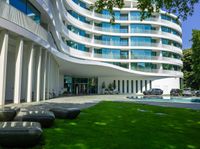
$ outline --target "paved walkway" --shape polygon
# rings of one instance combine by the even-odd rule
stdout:
[[[81,96],[65,97],[61,97],[49,100],[38,102],[27,103],[23,103],[18,105],[12,104],[6,105],[9,106],[16,106],[22,108],[26,108],[31,110],[38,109],[47,110],[51,108],[60,107],[66,107],[64,108],[72,107],[76,107],[82,109],[87,108],[96,104],[100,102],[101,101],[107,101],[126,102],[132,102],[146,104],[159,106],[170,107],[187,108],[196,109],[200,109],[200,104],[198,103],[178,103],[160,102],[141,101],[135,101],[131,99],[127,99],[126,97],[130,95],[91,95],[89,96]]]

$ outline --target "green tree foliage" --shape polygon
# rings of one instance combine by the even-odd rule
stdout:
[[[196,89],[197,87],[196,82],[194,78],[193,66],[192,63],[193,63],[192,58],[192,49],[185,49],[187,50],[183,50],[183,59],[182,57],[183,64],[183,68],[182,70],[184,74],[184,88],[191,88]]]
[[[193,30],[192,35],[193,36],[192,39],[193,44],[192,47],[192,61],[194,76],[194,78],[197,83],[197,88],[200,89],[200,30]]]
[[[188,15],[192,15],[194,10],[194,5],[200,1],[198,0],[138,0],[137,7],[137,8],[141,10],[141,20],[151,16],[154,12],[158,12],[161,10],[159,9],[164,9],[168,11],[168,13],[174,13],[178,15],[178,17],[184,20],[186,19]],[[97,0],[91,8],[94,8],[96,12],[100,12],[104,9],[107,9],[110,13],[112,17],[110,22],[114,22],[115,21],[113,7],[114,9],[114,7],[122,9],[124,5],[124,0]]]
[[[193,44],[191,49],[183,50],[183,56],[182,61],[183,59],[183,64],[184,82],[184,87],[187,88],[189,87],[193,89],[200,89],[200,31],[198,30],[193,30],[193,34],[192,32],[193,37],[192,38]]]

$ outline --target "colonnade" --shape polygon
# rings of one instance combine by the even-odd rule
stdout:
[[[14,36],[6,30],[0,31],[0,105],[4,105],[7,101],[11,101],[16,104],[23,102],[28,102],[44,100],[51,98],[59,94],[59,66],[51,53],[46,49],[37,44],[22,37],[18,36]]]

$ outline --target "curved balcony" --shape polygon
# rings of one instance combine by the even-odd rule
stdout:
[[[166,74],[178,76],[183,76],[183,73],[180,71],[167,70],[157,69],[145,69],[141,68],[143,69],[138,68],[135,68],[131,70],[137,71],[151,73],[162,74]]]
[[[104,67],[110,70],[111,69],[113,69],[113,71],[120,71],[124,73],[129,73],[138,75],[151,76],[170,76],[175,77],[173,76],[179,77],[183,77],[183,73],[174,71],[168,71],[164,70],[156,71],[151,71],[146,72],[141,70],[133,70],[125,68],[111,64],[106,63],[102,61],[98,61],[94,59],[90,59],[86,60],[83,58],[83,56],[88,57],[86,56],[91,57],[88,53],[89,52],[79,51],[78,55],[77,53],[77,49],[74,49],[69,47],[68,50],[71,51],[71,55],[70,53],[69,56],[60,52],[54,50],[53,52],[54,54],[62,59],[66,60],[67,62],[71,62],[77,64],[79,64],[79,60],[81,65],[82,64],[90,65],[91,67],[93,64],[95,69],[97,65],[99,67]],[[65,49],[62,49],[62,51],[65,51]],[[74,54],[76,55],[72,55],[72,53]]]
[[[81,7],[72,1],[70,1],[64,0],[64,5],[65,3],[64,9],[66,5],[66,8],[69,7],[76,12],[81,15],[85,15],[84,16],[93,20],[105,22],[110,22],[110,17],[106,15],[103,15],[98,13],[92,12]],[[154,18],[149,18],[151,19],[142,21],[142,23],[151,24],[161,25],[163,26],[170,27],[180,32],[182,32],[182,31],[181,27],[177,24],[173,22],[164,20],[157,18],[158,19]],[[141,21],[136,18],[138,20],[118,20],[116,17],[116,23],[126,24],[135,23],[141,23]],[[64,11],[66,11],[65,9]]]
[[[78,20],[72,16],[67,12],[66,11],[65,16],[66,20],[71,24],[76,27],[92,33],[99,34],[109,35],[120,36],[126,37],[135,36],[146,36],[146,34],[151,37],[161,38],[172,39],[177,42],[181,44],[182,44],[182,40],[181,37],[178,36],[171,33],[161,32],[163,31],[147,30],[141,30],[139,29],[135,30],[131,30],[130,34],[129,32],[128,34],[126,29],[121,29],[105,28],[94,26],[90,24],[88,24]]]
[[[63,32],[67,38],[68,38],[73,41],[77,42],[78,41],[79,43],[98,48],[108,48],[115,49],[117,47],[119,49],[134,49],[132,48],[139,49],[150,49],[154,48],[156,50],[161,50],[173,52],[182,55],[182,51],[181,49],[174,46],[161,44],[159,43],[154,43],[140,42],[132,43],[130,47],[129,45],[128,47],[127,42],[122,42],[106,41],[98,40],[85,37],[79,35],[69,30],[64,26],[63,27]]]
[[[141,57],[131,59],[123,57],[118,56],[120,55],[109,54],[105,55],[94,53],[94,54],[90,52],[81,51],[77,49],[71,48],[73,47],[68,47],[64,42],[62,47],[66,49],[65,50],[66,54],[68,54],[73,57],[79,57],[77,58],[92,60],[106,62],[125,62],[129,63],[134,62],[149,62],[161,64],[163,63],[168,64],[178,65],[181,66],[183,65],[182,61],[178,59],[162,57],[158,56],[153,56],[149,57],[143,56],[145,57],[139,56]]]

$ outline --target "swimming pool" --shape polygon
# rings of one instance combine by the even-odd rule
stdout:
[[[162,96],[130,96],[132,97],[127,97],[127,98],[132,100],[135,101],[141,101],[156,102],[165,102],[180,103],[191,103],[200,104],[200,98],[200,97],[178,97]],[[198,99],[199,102],[194,102],[195,99],[197,101]]]

